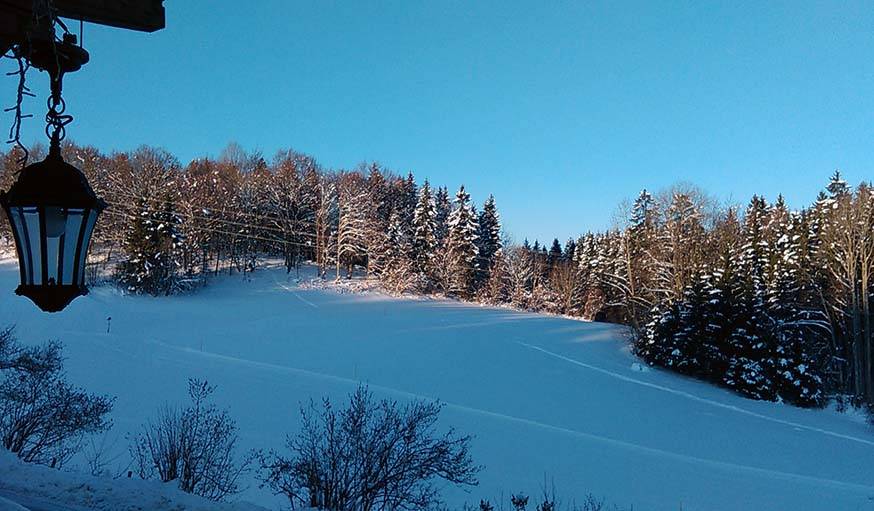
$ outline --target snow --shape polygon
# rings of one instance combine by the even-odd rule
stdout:
[[[43,466],[24,464],[8,452],[0,449],[0,511],[25,511],[29,510],[50,511],[76,511],[85,510],[120,511],[267,511],[263,508],[245,503],[219,504],[186,494],[172,486],[153,481],[96,477],[74,472],[56,470]]]
[[[343,293],[306,283],[311,271],[302,271],[302,284],[278,268],[218,280],[193,295],[162,298],[124,296],[111,287],[96,288],[58,315],[46,315],[13,294],[18,274],[14,263],[0,264],[0,324],[15,322],[20,339],[31,344],[59,338],[64,344],[69,379],[92,391],[117,395],[109,441],[125,464],[127,439],[166,401],[182,403],[188,377],[206,378],[218,387],[215,399],[238,419],[244,448],[282,448],[286,434],[298,431],[300,403],[327,396],[340,401],[362,381],[376,394],[397,399],[440,398],[446,405],[441,424],[475,435],[472,455],[484,466],[480,486],[468,492],[448,487],[444,495],[452,508],[521,491],[537,496],[546,476],[565,502],[580,501],[589,491],[616,505],[647,511],[769,509],[815,510],[874,509],[874,436],[865,422],[831,410],[810,411],[784,405],[747,400],[722,389],[656,369],[640,371],[626,346],[622,327],[437,300],[391,298],[372,291],[360,295],[347,283]],[[87,489],[108,483],[120,506],[172,490],[168,485],[125,479],[110,482],[79,474]],[[30,470],[70,479],[69,473],[9,464],[0,462],[0,486],[54,494],[30,475]],[[281,501],[251,480],[241,499],[276,510]],[[113,317],[111,333],[106,333],[106,317]],[[107,504],[102,509],[128,509]]]
[[[639,372],[645,372],[649,370],[645,363],[643,364],[639,362],[633,362],[630,367],[632,371]]]
[[[0,511],[28,511],[27,509],[19,505],[12,501],[6,499],[0,496]]]

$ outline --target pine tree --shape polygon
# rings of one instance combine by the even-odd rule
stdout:
[[[577,242],[576,258],[577,274],[575,281],[574,299],[578,309],[582,311],[582,317],[586,319],[593,319],[593,313],[590,304],[595,301],[594,297],[597,293],[595,285],[597,281],[593,269],[596,264],[596,254],[595,237],[592,233],[588,233]]]
[[[775,392],[784,400],[802,406],[818,406],[824,399],[822,379],[810,349],[823,342],[827,324],[826,316],[807,302],[806,293],[808,284],[804,274],[805,249],[803,242],[807,227],[800,216],[793,215],[781,226],[782,234],[777,240],[775,248],[776,258],[775,277],[767,292],[768,319],[773,350],[765,362],[775,386]]]
[[[435,223],[436,227],[435,232],[437,240],[438,246],[442,247],[445,243],[448,236],[449,229],[448,220],[452,209],[450,200],[448,190],[445,186],[438,188],[435,197]]]
[[[687,288],[677,310],[678,318],[678,331],[669,339],[673,340],[663,348],[665,365],[683,373],[702,377],[702,370],[708,351],[705,344],[707,333],[712,327],[715,318],[709,314],[712,309],[713,291],[708,275],[699,275],[694,277],[692,284]]]
[[[462,185],[455,197],[455,206],[448,219],[447,256],[446,264],[449,270],[449,292],[465,299],[470,298],[473,290],[474,280],[478,268],[477,263],[478,254],[477,241],[478,226],[470,204],[470,196]]]
[[[377,163],[372,163],[369,168],[366,186],[366,192],[369,198],[365,210],[365,242],[367,249],[367,270],[368,274],[379,276],[382,272],[386,263],[385,255],[386,247],[386,234],[392,209],[391,199],[392,195],[391,190],[380,167]]]
[[[836,199],[850,193],[849,187],[845,180],[844,181],[839,170],[835,170],[826,189],[828,190],[830,199]]]
[[[646,324],[642,335],[637,340],[635,344],[635,354],[651,365],[672,368],[678,360],[680,360],[686,348],[683,338],[678,339],[677,334],[681,328],[682,303],[678,301],[671,303],[659,303],[655,305],[650,315],[652,319]]]
[[[642,189],[632,206],[631,214],[629,220],[630,228],[637,231],[644,230],[651,228],[654,221],[655,205],[652,195],[645,189]]]
[[[732,297],[729,318],[730,330],[724,351],[728,365],[722,383],[742,394],[755,399],[773,400],[777,397],[767,362],[768,358],[773,352],[772,340],[767,331],[767,314],[764,301],[764,289],[760,282],[757,263],[758,255],[756,237],[757,230],[751,225],[747,225],[747,237],[738,257],[743,275],[730,282]],[[753,217],[746,220],[748,224],[754,223]]]
[[[625,313],[632,327],[636,329],[645,323],[656,299],[654,281],[657,273],[654,255],[658,253],[657,239],[656,210],[655,203],[648,191],[643,189],[633,204],[628,225],[623,234],[621,259],[624,267],[621,272],[624,276],[619,291],[624,295]]]
[[[576,260],[576,241],[571,236],[566,242],[564,248],[563,255],[563,259],[566,261],[572,262]]]
[[[394,183],[394,193],[392,194],[393,208],[397,212],[400,217],[400,221],[408,225],[412,224],[414,214],[417,202],[418,191],[413,174],[411,172],[404,178],[398,178]]]
[[[495,261],[495,257],[502,247],[500,218],[496,206],[494,197],[490,195],[485,202],[482,210],[478,216],[478,231],[477,235],[478,265],[486,271],[478,272],[477,281],[484,282],[488,278],[491,269]]]
[[[531,301],[531,295],[533,287],[533,258],[531,248],[524,245],[521,247],[513,247],[506,254],[506,260],[510,282],[509,295],[510,303],[519,308],[527,309]]]
[[[767,205],[764,199],[755,195],[747,208],[744,219],[744,237],[739,258],[741,269],[749,280],[750,288],[756,299],[763,300],[764,291],[768,282],[769,264],[769,247],[766,237],[765,226],[767,211]]]
[[[549,251],[547,260],[549,265],[552,266],[563,260],[563,252],[561,244],[556,237],[553,241]]]
[[[420,276],[420,290],[427,292],[432,290],[437,279],[437,255],[438,243],[436,231],[437,230],[436,207],[427,179],[419,191],[413,218],[413,243],[412,250],[415,262],[415,270]]]
[[[119,265],[118,272],[119,282],[130,292],[139,294],[168,295],[180,290],[180,283],[178,274],[180,250],[183,240],[179,227],[180,220],[171,197],[167,195],[160,210],[153,210],[146,199],[138,199],[136,212],[124,240],[124,249],[127,259]]]

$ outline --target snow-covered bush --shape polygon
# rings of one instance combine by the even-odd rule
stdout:
[[[451,484],[472,486],[478,484],[476,476],[480,468],[473,463],[469,452],[470,436],[458,436],[453,429],[438,437],[435,428],[442,404],[418,401],[403,405],[391,400],[377,401],[365,387],[360,387],[351,395],[347,408],[338,410],[326,398],[319,409],[312,401],[308,408],[302,408],[303,431],[287,439],[288,456],[271,452],[262,458],[263,482],[277,493],[286,496],[292,506],[300,505],[332,511],[386,509],[427,509],[440,502],[437,479]]]
[[[0,445],[25,461],[59,467],[81,448],[81,443],[85,436],[107,430],[111,425],[107,418],[112,406],[112,399],[105,396],[93,395],[75,387],[66,381],[63,369],[60,343],[51,342],[39,347],[29,348],[19,345],[11,328],[0,330]]]
[[[232,419],[227,411],[220,410],[208,400],[216,388],[203,381],[191,379],[189,385],[190,405],[183,409],[165,406],[159,411],[156,419],[144,426],[141,434],[136,437],[130,449],[138,475],[144,479],[157,478],[164,482],[177,481],[180,490],[213,500],[220,501],[241,491],[238,483],[239,477],[247,471],[252,459],[251,454],[238,459],[235,452],[238,438],[236,422]]]

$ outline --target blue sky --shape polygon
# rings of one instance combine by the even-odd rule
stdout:
[[[650,1],[641,2],[389,1],[302,2],[282,0],[166,0],[167,29],[152,35],[86,25],[85,42],[93,61],[66,81],[66,100],[76,120],[68,129],[72,139],[108,150],[128,150],[144,143],[165,147],[185,162],[194,157],[217,154],[231,140],[269,155],[287,146],[311,154],[327,167],[351,167],[363,160],[376,160],[393,169],[454,187],[463,182],[478,201],[494,192],[508,232],[518,238],[562,238],[609,226],[617,204],[645,187],[656,190],[682,180],[695,183],[723,200],[746,201],[754,192],[773,198],[781,191],[793,207],[809,203],[836,167],[854,184],[874,176],[874,7],[870,2]],[[42,97],[25,105],[39,117],[26,121],[26,140],[42,139],[40,119],[47,79],[34,73],[30,80]],[[5,78],[6,98],[12,100],[13,78]]]

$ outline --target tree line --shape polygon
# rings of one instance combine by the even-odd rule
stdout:
[[[322,277],[349,278],[357,268],[392,292],[435,293],[478,302],[626,324],[633,328],[635,352],[649,363],[711,381],[756,399],[781,400],[805,406],[821,406],[829,397],[861,404],[874,402],[874,364],[871,303],[874,292],[874,192],[867,182],[852,189],[836,171],[813,205],[792,211],[779,196],[772,204],[757,195],[744,207],[721,205],[698,188],[683,185],[654,194],[643,190],[633,202],[622,206],[616,227],[548,245],[511,242],[504,237],[494,196],[477,208],[462,185],[456,191],[417,182],[412,174],[398,175],[372,162],[350,170],[325,170],[311,156],[284,149],[269,160],[231,144],[218,158],[199,158],[184,166],[168,152],[147,146],[128,153],[103,154],[94,148],[67,143],[64,156],[84,171],[97,192],[111,204],[95,231],[89,269],[94,279],[111,272],[118,283],[133,293],[171,294],[202,284],[210,274],[252,271],[264,256],[281,257],[290,272],[306,261],[313,261]],[[15,149],[5,154],[0,186],[8,187],[17,168]],[[0,235],[9,234],[4,221]]]

